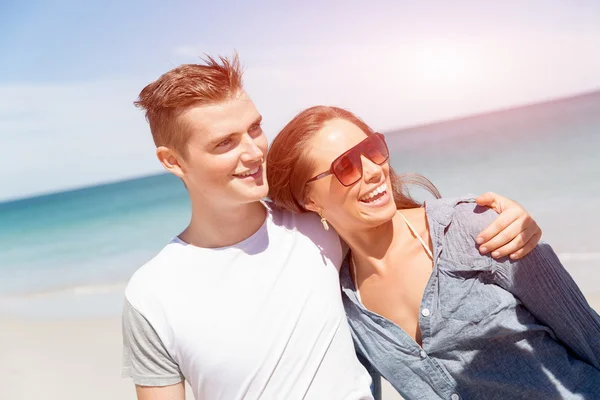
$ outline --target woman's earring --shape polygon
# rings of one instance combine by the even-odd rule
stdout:
[[[323,215],[321,210],[319,210],[319,215],[321,218],[321,222],[323,226],[323,228],[327,231],[329,230],[329,226],[327,222],[327,221]]]

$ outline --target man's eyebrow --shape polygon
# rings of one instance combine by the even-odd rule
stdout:
[[[256,125],[261,123],[263,118],[262,115],[259,115],[256,119],[251,125],[252,126]]]
[[[212,145],[215,145],[235,135],[237,133],[228,133],[219,136],[210,141],[211,146]]]
[[[232,136],[240,134],[240,132],[231,132],[219,136],[212,140],[211,139],[211,144],[217,144],[231,137]],[[248,129],[252,127],[261,123],[263,118],[261,114],[249,125]]]

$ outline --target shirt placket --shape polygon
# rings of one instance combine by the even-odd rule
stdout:
[[[438,271],[437,264],[443,248],[442,243],[443,228],[435,223],[431,230],[431,236],[434,253],[434,264],[431,276],[425,288],[420,308],[419,317],[419,326],[421,334],[422,345],[420,346],[419,355],[423,361],[428,363],[428,369],[430,369],[433,377],[437,384],[442,398],[450,400],[459,400],[462,398],[455,386],[455,381],[444,367],[433,358],[429,357],[428,350],[431,350],[432,340],[432,325],[434,322],[433,313],[436,308],[434,306],[436,299],[436,289],[438,285]]]

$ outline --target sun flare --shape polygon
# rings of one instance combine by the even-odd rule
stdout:
[[[457,48],[453,48],[448,46],[428,46],[422,49],[419,59],[420,75],[427,80],[433,81],[437,84],[466,84],[474,78],[473,74],[474,70],[472,60],[468,53]]]

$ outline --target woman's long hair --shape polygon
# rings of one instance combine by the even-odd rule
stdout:
[[[309,156],[311,140],[327,121],[340,118],[349,121],[357,126],[367,135],[374,134],[373,130],[363,121],[351,112],[341,108],[329,106],[314,106],[303,111],[293,118],[276,137],[272,143],[267,155],[267,179],[270,188],[269,197],[277,206],[290,211],[298,213],[306,212],[305,203],[307,196],[307,181],[311,179],[314,167],[314,161]],[[390,166],[390,175],[393,196],[397,209],[421,207],[422,204],[413,199],[409,193],[408,186],[412,185],[422,188],[437,198],[441,197],[436,187],[426,177],[416,174],[409,174],[397,175]]]

